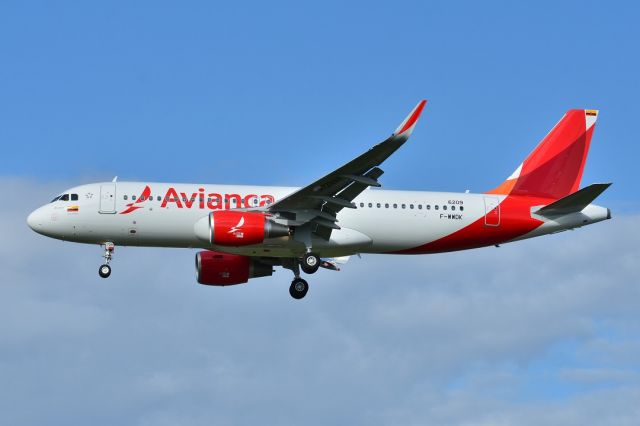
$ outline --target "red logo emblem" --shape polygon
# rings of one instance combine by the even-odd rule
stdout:
[[[126,205],[127,208],[121,212],[119,213],[122,214],[127,214],[132,212],[142,207],[140,204],[149,198],[151,194],[151,189],[149,186],[145,186],[145,187],[142,193],[138,199],[133,202]]]

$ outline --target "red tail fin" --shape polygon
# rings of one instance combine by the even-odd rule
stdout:
[[[487,193],[537,196],[558,199],[577,191],[579,188],[598,112],[597,110],[570,110],[564,116],[508,179],[499,186]]]

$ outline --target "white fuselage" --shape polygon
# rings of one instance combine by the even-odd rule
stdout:
[[[39,233],[62,240],[95,244],[109,242],[123,246],[147,246],[201,248],[255,256],[289,257],[304,251],[304,245],[288,237],[268,240],[261,244],[241,247],[218,247],[198,238],[194,229],[198,221],[217,210],[266,206],[294,192],[298,188],[262,186],[178,184],[131,182],[106,182],[79,186],[67,190],[68,200],[59,200],[43,206],[32,213],[28,220],[30,226]],[[506,197],[502,195],[388,190],[369,189],[355,198],[356,209],[345,208],[338,215],[339,230],[333,230],[328,241],[314,236],[313,247],[322,256],[340,256],[363,252],[382,253],[393,253],[421,246],[448,236],[478,221],[486,215],[488,206],[499,205]],[[606,208],[591,205],[574,217],[565,217],[558,221],[545,221],[535,230],[512,240],[561,231],[606,219],[609,213]],[[499,212],[497,222],[487,226],[500,227]],[[147,187],[147,193],[141,202],[140,198]]]

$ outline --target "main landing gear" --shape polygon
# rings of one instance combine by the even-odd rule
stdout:
[[[113,257],[113,253],[115,248],[114,244],[110,242],[106,242],[104,245],[105,249],[105,252],[103,256],[105,260],[105,263],[99,267],[99,276],[103,278],[107,278],[111,275],[111,270],[110,263]]]
[[[312,252],[306,252],[301,258],[291,259],[289,264],[283,264],[284,267],[291,270],[294,274],[294,279],[291,284],[289,290],[290,295],[295,299],[303,299],[309,290],[309,285],[306,280],[302,279],[300,276],[300,269],[308,274],[312,274],[316,272],[322,264],[322,262],[319,256]]]

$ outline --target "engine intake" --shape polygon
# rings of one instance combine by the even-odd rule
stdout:
[[[249,279],[254,278],[269,276],[273,275],[273,270],[272,266],[261,262],[255,259],[245,256],[209,251],[201,251],[196,254],[195,262],[196,266],[196,276],[198,283],[205,285],[218,286],[225,286],[246,283]]]

